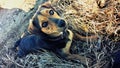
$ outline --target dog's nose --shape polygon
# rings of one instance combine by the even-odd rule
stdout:
[[[66,22],[64,20],[60,19],[58,22],[58,26],[61,27],[65,27],[66,26]]]

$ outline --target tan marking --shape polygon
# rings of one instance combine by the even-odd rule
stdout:
[[[60,16],[54,11],[54,15],[50,15],[49,12],[50,10],[54,10],[53,9],[45,9],[40,11],[43,16],[55,18],[60,18]]]
[[[62,49],[63,52],[67,55],[68,55],[67,58],[69,60],[79,60],[84,64],[86,64],[86,57],[85,56],[81,56],[77,54],[72,54],[70,53],[70,49],[73,37],[73,34],[71,30],[68,30],[69,34],[68,38],[70,39],[67,43],[65,48]]]
[[[58,27],[54,22],[50,21],[47,17],[40,15],[39,14],[38,18],[40,22],[39,23],[41,27],[41,31],[47,34],[54,36],[59,36],[60,34],[60,32],[64,31]],[[45,23],[43,22],[48,22],[48,26],[46,27],[42,27],[42,23]]]
[[[41,31],[45,33],[46,34],[53,36],[56,36],[54,37],[59,36],[61,35],[61,31],[62,33],[64,29],[63,27],[58,27],[58,25],[52,21],[48,19],[50,18],[54,18],[61,19],[61,17],[53,10],[54,12],[54,14],[52,15],[49,14],[49,11],[52,10],[52,8],[50,9],[51,8],[46,8],[40,11],[40,8],[43,6],[48,6],[49,2],[47,4],[47,2],[41,6],[40,5],[37,11],[34,15],[31,20],[35,19],[33,18],[37,16],[39,23],[40,27],[41,27]],[[32,33],[35,31],[38,32],[36,31],[40,31],[36,28],[35,27],[32,22],[33,21],[30,21],[28,29],[29,32]],[[48,26],[47,27],[43,27],[41,26],[42,24],[44,22],[48,22]],[[38,15],[37,12],[40,12],[41,14],[42,15]]]
[[[37,15],[39,22],[42,32],[43,32],[52,36],[57,36],[61,35],[61,33],[63,30],[63,28],[57,26],[56,23],[55,23],[48,19],[48,18],[52,18],[50,17],[55,18],[59,18],[60,20],[60,15],[59,17],[55,11],[54,14],[55,15],[49,15],[49,10],[52,10],[50,9],[45,9],[41,11],[41,14],[43,15]],[[42,27],[42,23],[45,23],[43,22],[48,22],[48,26],[46,27]],[[34,28],[32,27],[32,29],[36,29]],[[29,25],[32,26],[34,25]]]
[[[69,36],[68,37],[69,41],[67,42],[66,47],[62,49],[63,52],[67,54],[70,54],[70,49],[73,37],[73,34],[71,30],[66,30],[69,32]]]

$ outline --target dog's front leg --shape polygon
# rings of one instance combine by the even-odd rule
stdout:
[[[67,30],[69,34],[68,36],[68,40],[65,47],[62,49],[63,52],[67,54],[70,54],[70,49],[73,38],[73,34],[71,30]]]
[[[66,59],[68,58],[66,58],[69,54],[70,56],[70,49],[73,37],[73,35],[72,31],[68,30],[67,30],[69,34],[68,37],[67,42],[65,47],[61,49],[57,49],[55,52],[58,54],[59,54],[60,57]]]
[[[69,33],[68,38],[69,39],[67,43],[65,48],[63,48],[61,53],[63,54],[64,52],[64,56],[65,56],[67,60],[74,60],[72,61],[76,60],[79,60],[81,63],[86,64],[86,58],[83,56],[82,56],[75,54],[71,54],[70,51],[71,44],[73,39],[73,35],[72,31],[68,30]]]

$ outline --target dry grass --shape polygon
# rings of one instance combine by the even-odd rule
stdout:
[[[118,45],[120,44],[120,32],[119,34],[120,25],[119,27],[120,21],[120,14],[119,16],[120,10],[120,1],[118,0],[107,0],[106,3],[107,3],[105,7],[102,8],[98,6],[95,0],[89,0],[91,1],[85,0],[81,1],[77,0],[60,0],[57,4],[57,9],[62,10],[64,18],[65,18],[69,25],[69,28],[75,32],[77,31],[80,34],[84,36],[88,36],[94,34],[98,36],[99,38],[99,39],[93,42],[90,41],[94,39],[89,40],[85,39],[87,40],[84,42],[74,40],[79,44],[74,45],[74,46],[76,49],[73,49],[73,52],[76,52],[77,49],[77,51],[78,54],[84,54],[84,56],[89,56],[92,60],[93,61],[88,61],[88,67],[95,67],[99,68],[108,67],[111,62],[112,64],[112,54],[118,50],[120,50]]]
[[[88,1],[89,0],[81,0],[83,1],[77,0],[60,0],[55,4],[53,5],[56,10],[59,11],[66,20],[68,23],[68,28],[72,30],[74,33],[77,32],[82,35],[85,36],[92,35],[96,35],[100,38],[99,39],[95,41],[89,40],[86,39],[86,41],[76,40],[74,38],[73,42],[73,46],[71,47],[71,51],[72,53],[76,53],[80,55],[82,55],[91,59],[92,60],[85,60],[87,61],[86,64],[88,68],[109,68],[110,64],[112,64],[113,60],[113,56],[112,58],[113,53],[119,50],[120,48],[119,44],[120,46],[120,32],[119,34],[120,26],[120,4],[119,0],[109,0],[107,1],[107,5],[103,8],[99,8],[99,7],[96,2],[97,1],[92,0]],[[16,54],[12,52],[8,47],[5,47],[1,50],[0,55],[1,55],[0,62],[0,67],[5,68],[83,68],[85,67],[81,64],[68,61],[62,60],[55,55],[51,52],[46,52],[48,51],[43,52],[39,52],[42,54],[31,54],[21,59],[14,60],[14,55]]]

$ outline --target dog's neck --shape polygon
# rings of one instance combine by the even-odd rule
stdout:
[[[55,41],[66,40],[68,35],[69,35],[69,32],[68,31],[64,31],[63,34],[57,37],[54,37],[48,36],[46,40],[51,41]]]

